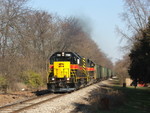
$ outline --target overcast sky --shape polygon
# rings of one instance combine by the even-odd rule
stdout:
[[[88,29],[91,34],[92,37],[98,45],[101,50],[114,62],[122,57],[123,53],[120,51],[119,47],[124,45],[124,42],[120,43],[120,39],[116,32],[115,31],[115,27],[120,25],[121,29],[124,25],[119,16],[119,14],[123,12],[123,1],[121,0],[29,0],[29,6],[35,9],[42,10],[44,10],[50,13],[55,13],[63,17],[68,17],[73,16],[81,18],[85,22]]]

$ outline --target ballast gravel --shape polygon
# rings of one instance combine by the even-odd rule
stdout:
[[[92,85],[81,89],[72,93],[66,95],[62,97],[55,99],[52,101],[41,104],[36,106],[32,108],[21,112],[22,113],[82,113],[83,111],[87,113],[88,113],[87,109],[85,108],[84,110],[84,106],[82,106],[83,105],[87,105],[87,106],[89,105],[88,101],[87,101],[91,91],[96,88],[103,83],[98,83],[93,85]],[[82,108],[82,110],[78,109],[79,110],[74,110],[79,106],[80,106],[81,104]]]

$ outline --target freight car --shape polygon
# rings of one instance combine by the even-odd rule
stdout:
[[[110,77],[112,72],[111,71],[110,69],[106,68],[96,64],[90,60],[83,57],[74,52],[56,52],[50,57],[49,68],[49,72],[48,76],[47,85],[48,90],[53,91],[51,92],[64,91],[70,91],[79,89],[79,88],[88,84],[102,80]]]

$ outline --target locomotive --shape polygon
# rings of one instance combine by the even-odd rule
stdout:
[[[79,88],[88,85],[86,84],[91,84],[98,81],[109,78],[112,74],[112,70],[109,69],[96,64],[92,61],[81,56],[74,52],[56,52],[50,57],[49,61],[49,71],[47,81],[47,89],[53,92],[64,91],[70,91],[79,89]]]

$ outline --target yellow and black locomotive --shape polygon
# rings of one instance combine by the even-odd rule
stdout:
[[[70,91],[75,90],[81,87],[98,81],[107,79],[113,76],[114,72],[110,69],[94,63],[90,60],[80,56],[77,53],[73,52],[55,52],[50,58],[49,70],[47,86],[49,88],[47,89],[54,92],[61,91]]]
[[[49,72],[47,85],[48,89],[54,92],[57,91],[69,91],[77,89],[83,85],[83,86],[89,83],[94,79],[94,73],[95,67],[94,69],[95,64],[91,61],[92,60],[86,59],[80,56],[76,53],[72,52],[56,52],[50,57]]]

